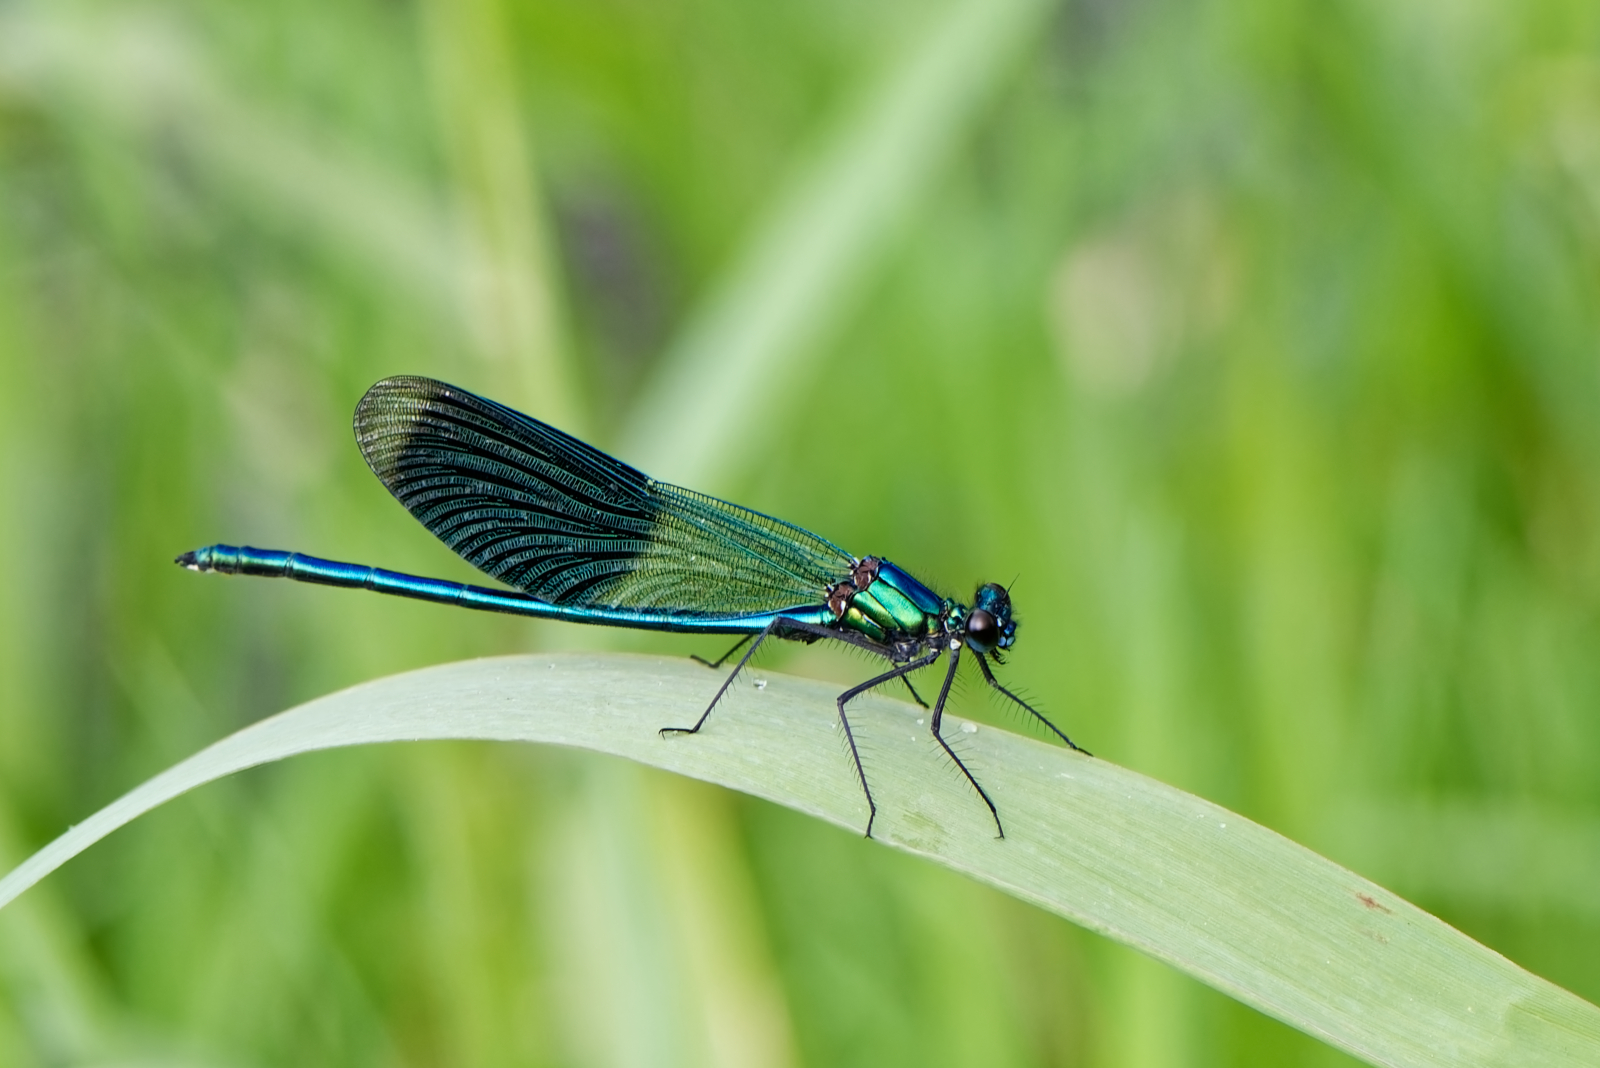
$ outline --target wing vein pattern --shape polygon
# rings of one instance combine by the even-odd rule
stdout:
[[[828,585],[848,576],[854,558],[835,545],[792,524],[705,495],[659,482],[551,426],[464,390],[426,378],[402,376],[374,384],[357,407],[354,430],[370,469],[413,516],[467,561],[494,578],[554,605],[695,616],[756,615],[821,604]]]

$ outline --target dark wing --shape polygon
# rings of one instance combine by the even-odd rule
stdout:
[[[854,559],[840,548],[798,527],[727,502],[659,482],[555,428],[462,389],[426,378],[403,376],[381,380],[361,399],[353,419],[357,441],[371,469],[407,510],[463,558],[493,577],[551,604],[698,615],[764,614],[823,603],[828,585],[847,577]]]

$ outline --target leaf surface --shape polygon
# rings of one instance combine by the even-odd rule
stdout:
[[[1007,838],[997,841],[986,810],[961,779],[940,762],[927,737],[926,710],[875,695],[852,705],[852,719],[872,740],[869,774],[880,808],[875,836],[884,844],[929,858],[1156,957],[1232,996],[1374,1064],[1411,1066],[1600,1065],[1600,1010],[1516,965],[1375,884],[1223,808],[1115,765],[993,728],[947,716],[945,729],[990,790],[1006,824]],[[866,808],[836,738],[835,688],[822,682],[768,675],[758,687],[749,674],[700,736],[661,738],[657,728],[691,721],[719,684],[718,676],[683,660],[610,654],[521,656],[447,664],[378,680],[326,696],[247,727],[153,778],[61,836],[0,881],[0,907],[102,836],[167,800],[232,772],[309,751],[376,742],[434,739],[529,741],[604,752],[743,791],[859,832]]]

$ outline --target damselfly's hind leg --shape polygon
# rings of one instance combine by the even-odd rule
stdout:
[[[950,650],[950,665],[931,716],[931,730],[939,744],[977,792],[990,811],[997,828],[997,837],[1003,839],[1005,835],[995,804],[967,766],[943,737],[941,731],[942,714],[959,664],[961,650],[959,646]]]
[[[719,658],[714,661],[709,661],[696,654],[691,654],[691,659],[709,668],[714,669],[721,667],[730,657],[752,639],[753,635],[747,634],[741,638]]]
[[[986,681],[992,687],[1025,710],[1058,737],[1070,748],[1087,756],[1093,756],[1088,751],[1083,749],[1074,742],[1041,713],[997,681],[986,661],[984,654],[974,651],[977,662]]]
[[[664,727],[658,732],[662,735],[698,733],[712,712],[765,640],[772,635],[781,638],[796,638],[803,641],[814,641],[822,637],[840,637],[844,640],[850,640],[825,627],[781,617],[772,621],[759,633],[743,638],[719,660],[707,666],[718,667],[747,641],[754,641],[716,693],[693,727]]]
[[[713,697],[711,701],[692,727],[664,727],[659,730],[660,735],[664,737],[673,734],[693,734],[698,733],[717,704],[722,698],[767,637],[773,634],[781,621],[775,620],[754,637],[754,641]],[[708,667],[716,667],[730,656],[751,637],[747,636],[738,643],[714,664],[707,664]]]

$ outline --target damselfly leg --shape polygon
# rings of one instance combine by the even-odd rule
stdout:
[[[741,638],[719,658],[714,661],[709,661],[696,654],[691,654],[691,659],[711,669],[719,668],[736,652],[755,636],[747,634]]]
[[[938,649],[911,661],[846,691],[839,696],[836,702],[840,721],[843,727],[857,774],[869,807],[869,815],[865,835],[869,839],[876,812],[876,806],[864,770],[855,738],[845,710],[846,703],[855,697],[884,683],[899,678],[904,678],[911,672],[931,664],[938,658]],[[944,688],[948,690],[948,679]]]
[[[950,664],[932,713],[931,722],[932,733],[946,753],[954,762],[988,807],[995,822],[999,839],[1005,837],[995,804],[967,766],[943,737],[941,731],[942,714],[959,664],[962,647],[957,646],[950,649]],[[983,659],[979,653],[980,664]]]
[[[975,658],[985,679],[989,685],[1026,711],[1052,732],[1070,748],[1087,756],[1092,755],[1075,743],[1041,713],[997,681],[987,663],[984,654],[974,651]]]

